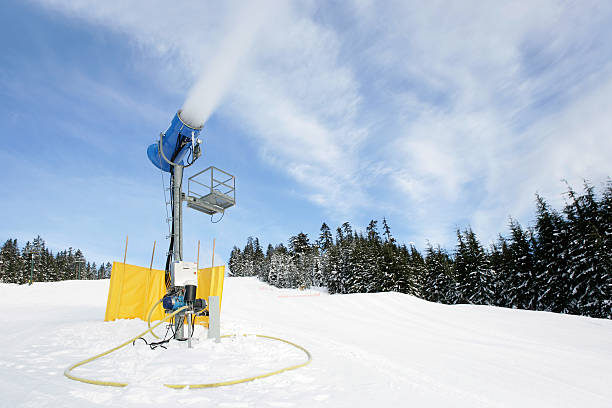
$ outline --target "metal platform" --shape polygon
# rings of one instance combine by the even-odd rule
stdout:
[[[211,215],[222,213],[227,209],[235,205],[235,177],[232,175],[213,166],[211,166],[206,169],[188,178],[188,191],[184,199],[189,207],[198,211]]]

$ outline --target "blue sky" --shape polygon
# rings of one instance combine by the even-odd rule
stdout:
[[[445,2],[260,2],[246,12],[241,1],[209,2],[43,0],[29,1],[5,0],[0,15],[0,117],[2,184],[0,239],[17,237],[22,243],[39,233],[54,250],[80,246],[91,261],[121,260],[126,233],[130,238],[128,261],[147,265],[153,240],[158,240],[156,266],[161,266],[167,242],[161,175],[146,158],[146,148],[168,125],[195,82],[204,75],[212,109],[203,131],[204,155],[186,174],[214,165],[237,175],[237,203],[217,225],[201,214],[185,210],[185,257],[194,259],[198,240],[202,240],[202,260],[209,259],[213,236],[217,239],[217,259],[226,259],[233,244],[243,245],[248,235],[259,236],[264,243],[277,243],[302,230],[314,239],[323,220],[334,227],[346,221],[363,230],[370,219],[386,217],[397,239],[423,248],[430,242],[453,248],[455,229],[471,226],[486,245],[506,230],[510,215],[528,226],[534,217],[534,195],[537,191],[558,208],[563,204],[564,178],[579,189],[584,177],[599,186],[611,175],[612,139],[612,5],[605,1],[549,1],[506,4],[482,1]],[[263,21],[241,58],[232,62],[227,57],[235,33],[245,32],[257,18]]]

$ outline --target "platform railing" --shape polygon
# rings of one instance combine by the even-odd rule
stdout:
[[[213,166],[211,166],[188,178],[188,191],[186,199],[188,206],[195,209],[209,214],[221,212],[235,204],[235,176]]]

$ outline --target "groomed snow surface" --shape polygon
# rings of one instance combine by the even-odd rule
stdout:
[[[151,350],[141,341],[74,371],[76,375],[130,382],[127,388],[102,387],[72,381],[63,376],[64,369],[70,364],[117,345],[145,329],[147,323],[137,320],[103,322],[109,281],[71,281],[23,286],[0,284],[1,325],[0,350],[0,407],[76,407],[97,406],[134,407],[186,406],[247,407],[612,407],[612,321],[556,314],[467,305],[445,306],[397,293],[330,295],[320,291],[278,290],[252,278],[226,278],[222,308],[222,333],[258,333],[281,337],[304,346],[313,354],[313,362],[304,368],[248,383],[212,389],[172,390],[161,386],[165,382],[212,382],[249,376],[305,361],[304,353],[285,344],[259,338],[224,339],[220,345],[206,339],[204,328],[197,333],[201,338],[190,351],[185,343],[171,342],[168,349]]]

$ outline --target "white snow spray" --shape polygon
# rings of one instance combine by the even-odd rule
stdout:
[[[238,14],[230,21],[228,34],[218,46],[216,53],[205,60],[207,62],[197,81],[190,90],[182,107],[181,118],[187,123],[195,127],[202,126],[219,104],[228,91],[229,86],[241,64],[251,49],[258,33],[266,22],[270,19],[274,5],[269,2],[245,2]]]

